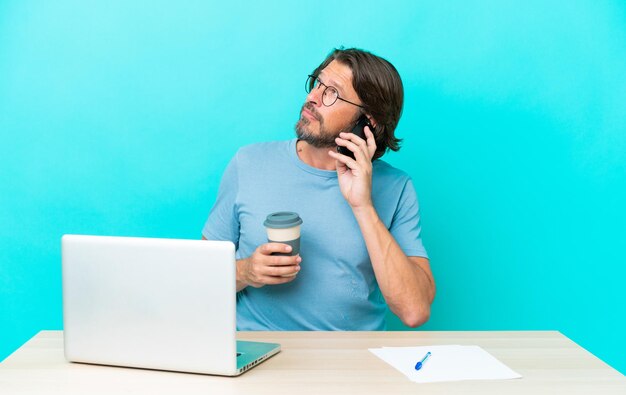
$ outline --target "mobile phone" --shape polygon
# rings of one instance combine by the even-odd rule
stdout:
[[[364,131],[364,127],[367,126],[373,131],[373,127],[370,123],[366,115],[361,115],[352,128],[351,133],[355,134],[365,140],[366,138]],[[347,148],[342,146],[337,146],[337,152],[350,157],[355,160],[354,153]]]

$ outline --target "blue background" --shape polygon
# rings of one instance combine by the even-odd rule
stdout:
[[[336,2],[224,2],[94,1],[0,1],[0,360],[41,329],[62,329],[60,238],[65,233],[197,238],[213,202],[223,169],[239,146],[259,141],[291,138],[304,96],[305,77],[335,46],[358,46],[372,51],[394,62],[405,82],[405,111],[396,133],[406,139],[402,150],[385,159],[412,174],[421,203],[424,236],[439,289],[427,330],[559,330],[622,372],[626,372],[625,308],[626,168],[626,7],[622,1],[488,1],[444,3],[438,1]],[[395,316],[388,317],[392,329],[404,329]]]

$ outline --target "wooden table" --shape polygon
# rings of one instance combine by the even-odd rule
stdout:
[[[185,394],[296,394],[448,394],[452,393],[475,394],[626,394],[626,380],[624,376],[558,332],[551,331],[531,332],[283,332],[239,332],[238,339],[276,342],[282,344],[282,352],[239,377],[224,377],[69,363],[64,360],[62,331],[42,331],[0,364],[0,394],[116,394],[121,393],[154,394],[166,393]],[[414,383],[369,352],[368,348],[387,346],[418,346],[435,344],[479,345],[521,375],[522,379],[490,381],[469,381],[429,384]]]

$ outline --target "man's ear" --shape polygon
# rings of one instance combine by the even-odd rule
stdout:
[[[366,114],[367,117],[371,125],[375,128],[377,127],[377,125],[376,121],[373,117],[372,115],[368,114]]]

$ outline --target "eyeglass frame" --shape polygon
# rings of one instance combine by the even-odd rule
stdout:
[[[313,86],[316,80],[318,81],[319,85],[323,85],[325,87],[322,93],[322,97],[321,101],[324,106],[329,107],[335,104],[339,100],[340,100],[358,107],[365,110],[365,107],[361,105],[352,102],[348,100],[344,99],[339,96],[339,92],[336,87],[327,85],[320,80],[318,76],[312,75],[308,75],[305,85],[305,92],[309,93],[313,91]],[[328,88],[332,88],[337,92],[336,99],[329,106],[324,102],[323,98]]]

